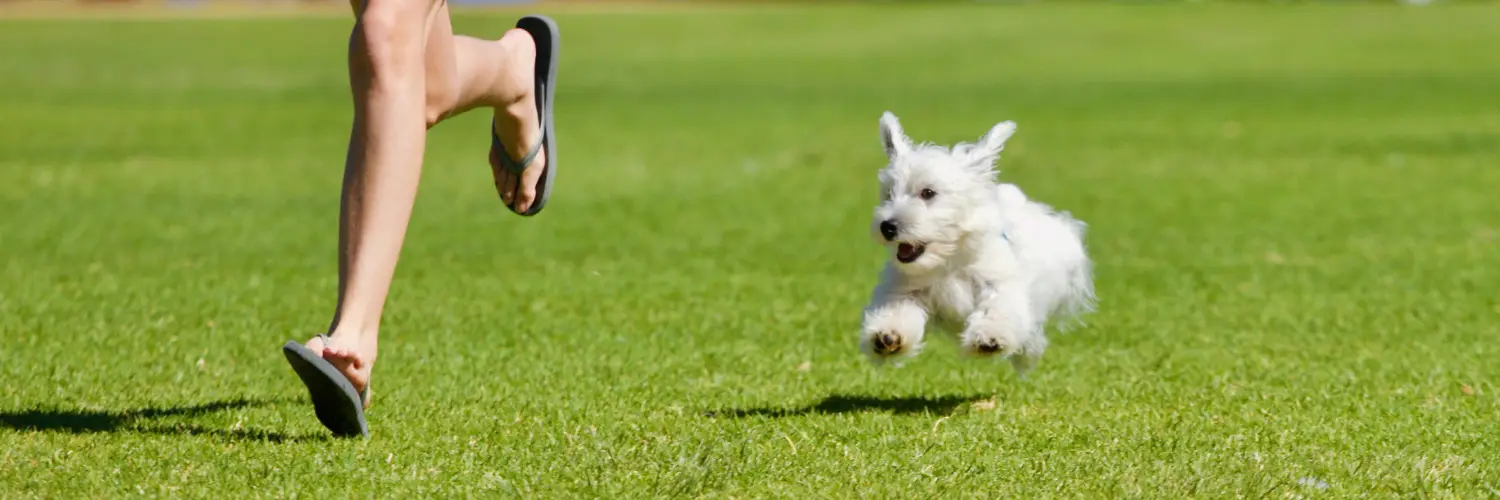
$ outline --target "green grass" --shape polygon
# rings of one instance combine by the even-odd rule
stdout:
[[[335,298],[337,193],[350,114],[342,60],[348,20],[0,21],[0,497],[239,496],[524,497],[1238,497],[1333,496],[1482,498],[1500,496],[1500,197],[1499,30],[1500,12],[1486,6],[1034,6],[678,8],[625,12],[558,11],[565,41],[559,93],[560,173],[553,203],[534,221],[512,216],[497,202],[483,158],[486,114],[468,114],[433,130],[420,196],[383,328],[370,441],[328,439],[278,348],[286,339],[306,339],[326,325]],[[857,319],[882,257],[865,235],[881,156],[876,118],[889,108],[918,141],[973,140],[1001,119],[1021,124],[1002,161],[1003,177],[1088,221],[1102,307],[1086,328],[1059,337],[1034,376],[1019,381],[1005,364],[962,361],[946,338],[901,370],[875,370],[856,352]],[[460,15],[459,32],[498,34],[514,15]]]

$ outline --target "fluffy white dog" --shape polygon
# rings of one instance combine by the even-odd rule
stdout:
[[[873,237],[891,253],[864,314],[860,348],[877,362],[902,359],[919,353],[929,323],[957,335],[965,354],[1008,358],[1021,376],[1036,365],[1048,344],[1044,330],[1094,309],[1092,266],[1083,243],[1085,224],[1046,205],[1028,199],[1016,185],[996,183],[994,163],[1017,127],[1013,121],[1000,122],[975,144],[961,143],[949,148],[928,144],[914,144],[904,133],[895,115],[885,112],[879,123],[889,164],[879,172],[880,198],[870,229]]]

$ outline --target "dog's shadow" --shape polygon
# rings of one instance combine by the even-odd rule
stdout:
[[[279,442],[299,441],[320,438],[313,435],[290,435],[278,432],[237,427],[230,429],[210,428],[195,424],[156,422],[161,419],[172,417],[193,417],[226,410],[269,405],[276,401],[240,398],[192,405],[141,408],[121,410],[33,409],[0,412],[0,427],[26,431],[62,432],[79,434],[100,432],[117,433],[122,432],[167,435],[199,435],[223,438]]]
[[[882,412],[900,415],[912,414],[949,415],[963,405],[988,398],[989,395],[921,397],[900,397],[888,398],[834,394],[815,404],[794,408],[757,408],[716,410],[704,412],[705,416],[723,418],[772,417],[776,418],[820,414],[842,414],[872,412]]]

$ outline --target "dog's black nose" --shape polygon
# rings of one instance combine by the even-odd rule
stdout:
[[[888,220],[880,223],[880,231],[887,241],[893,240],[897,235],[898,229],[895,223]]]

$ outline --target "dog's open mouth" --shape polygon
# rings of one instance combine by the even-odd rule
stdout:
[[[925,251],[925,244],[901,243],[897,246],[896,257],[900,263],[908,264],[916,260],[922,256]]]

